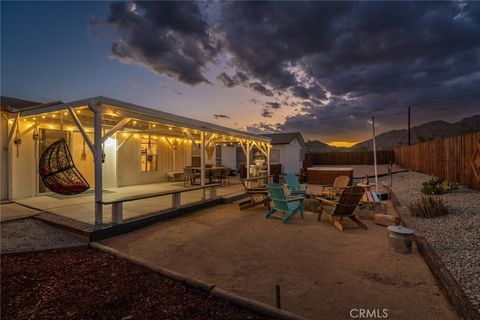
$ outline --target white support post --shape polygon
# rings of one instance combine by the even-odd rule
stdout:
[[[121,202],[117,202],[119,203],[113,203],[112,206],[112,220],[113,224],[119,224],[123,223],[123,203]]]
[[[103,194],[102,187],[103,189],[102,172],[102,125],[101,121],[102,117],[101,108],[92,107],[94,114],[94,149],[93,156],[94,154],[95,190],[95,225],[98,226],[103,223],[103,205],[98,202],[103,200]]]
[[[106,140],[119,130],[123,128],[131,119],[132,118],[124,118],[118,123],[102,137],[102,143],[105,143]]]
[[[247,140],[246,145],[246,163],[247,175],[247,179],[251,178],[250,177],[250,148],[251,144],[250,141]]]
[[[201,186],[205,186],[205,178],[206,174],[205,165],[205,131],[202,130],[201,133],[201,142],[200,146],[201,162]]]
[[[89,148],[93,155],[94,153],[94,146],[91,141],[82,124],[72,108],[73,107],[68,106],[67,109],[71,115],[72,119],[82,135],[82,136]],[[100,143],[101,141],[101,129],[99,130],[100,138]],[[101,126],[101,120],[100,122],[100,128]],[[93,107],[92,110],[94,110]],[[95,133],[96,135],[96,130]]]
[[[217,196],[216,192],[217,190],[215,186],[212,186],[210,189],[210,200],[214,200],[218,197]]]
[[[181,193],[179,192],[172,194],[172,208],[175,209],[179,209],[181,206]]]

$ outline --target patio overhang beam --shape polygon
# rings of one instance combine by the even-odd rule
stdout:
[[[191,130],[185,129],[185,132],[190,139],[191,139],[192,143],[192,144],[198,153],[199,151],[200,153],[200,148],[198,148],[197,143],[196,143],[194,138],[190,131]]]
[[[15,118],[14,122],[11,129],[10,130],[8,134],[7,143],[8,144],[4,147],[7,149],[9,148],[14,138],[15,133],[17,129],[20,116],[20,112],[19,114],[18,112]]]
[[[130,133],[121,143],[117,145],[117,153],[123,145],[131,138],[133,137],[133,133]]]
[[[71,106],[67,106],[67,109],[71,116],[75,124],[79,130],[81,134],[88,146],[93,155],[94,153],[94,145],[91,141],[82,124]]]
[[[105,143],[105,141],[118,131],[124,127],[131,119],[132,118],[124,118],[119,122],[111,129],[106,133],[103,135],[102,139],[102,143]]]

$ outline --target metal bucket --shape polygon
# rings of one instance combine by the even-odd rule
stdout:
[[[400,226],[391,226],[387,227],[388,232],[387,235],[390,248],[397,253],[401,253],[406,254],[411,252],[413,236],[413,231],[407,228]]]

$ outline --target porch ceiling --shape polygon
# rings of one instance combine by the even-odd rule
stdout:
[[[64,126],[76,126],[70,116],[65,110],[69,107],[74,108],[80,120],[84,127],[93,127],[93,111],[103,111],[102,127],[106,129],[112,128],[125,118],[132,118],[121,129],[119,132],[138,134],[150,134],[178,138],[188,138],[189,133],[196,139],[200,139],[200,132],[204,131],[211,135],[215,135],[215,142],[235,142],[239,140],[251,140],[262,143],[270,143],[270,138],[257,135],[246,132],[225,127],[210,123],[176,115],[153,109],[106,97],[99,96],[56,105],[48,105],[40,106],[19,110],[14,110],[12,116],[18,111],[21,117],[27,121],[44,123],[56,127],[60,125],[60,118],[62,119]]]

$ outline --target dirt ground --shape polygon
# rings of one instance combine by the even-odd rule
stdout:
[[[2,298],[1,309],[2,319],[169,319],[202,319],[267,319],[267,318],[235,306],[228,302],[201,291],[189,288],[177,282],[167,279],[152,271],[100,251],[85,247],[73,249],[60,249],[14,254],[2,255],[1,294]]]
[[[350,319],[350,310],[355,309],[388,309],[388,319],[458,319],[438,288],[428,268],[416,248],[408,255],[396,254],[388,249],[385,227],[378,226],[366,219],[369,230],[353,229],[340,232],[323,217],[321,223],[313,213],[307,213],[302,221],[298,215],[285,225],[280,220],[264,218],[265,208],[259,207],[239,212],[237,204],[229,204],[206,209],[195,214],[155,225],[135,232],[105,241],[105,244],[130,255],[150,261],[158,265],[213,284],[236,293],[271,305],[275,305],[275,284],[281,285],[281,303],[283,309],[314,319]]]

